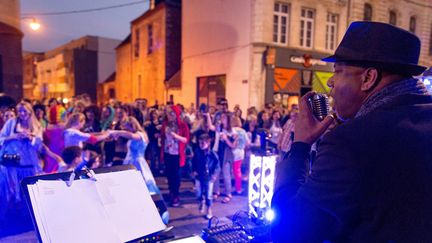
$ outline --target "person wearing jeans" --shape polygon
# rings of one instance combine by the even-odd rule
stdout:
[[[250,142],[248,136],[245,130],[241,128],[241,121],[239,117],[232,117],[232,122],[233,129],[237,135],[237,143],[236,141],[235,146],[232,150],[233,158],[233,173],[235,180],[235,191],[237,195],[239,195],[243,193],[242,186],[242,177],[241,166],[245,156],[245,151],[246,145],[247,147]]]
[[[198,143],[199,143],[199,147],[195,150],[193,160],[193,175],[195,178],[195,183],[196,193],[199,203],[199,209],[200,213],[204,213],[204,199],[207,210],[206,218],[209,219],[212,217],[212,213],[211,208],[212,204],[213,192],[213,186],[218,174],[220,173],[219,159],[216,153],[210,149],[210,144],[211,138],[206,132],[200,135]]]
[[[223,128],[222,132],[218,134],[219,139],[224,146],[222,168],[222,173],[224,181],[225,191],[226,196],[222,201],[223,203],[227,203],[231,200],[232,196],[231,174],[233,161],[234,161],[233,153],[233,149],[237,146],[237,135],[231,125],[231,120],[232,116],[228,113],[223,113],[221,116],[221,120]]]
[[[181,112],[179,107],[174,105],[167,108],[167,120],[163,123],[161,131],[161,159],[165,164],[167,177],[169,186],[171,205],[175,207],[180,206],[179,194],[180,182],[180,167],[184,167],[186,158],[185,151],[186,145],[189,140],[189,130],[187,125],[182,120],[180,116]]]

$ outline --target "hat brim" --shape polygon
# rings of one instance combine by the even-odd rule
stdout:
[[[399,74],[401,71],[405,74],[411,74],[409,75],[417,76],[423,73],[423,72],[428,68],[423,66],[415,64],[399,63],[392,63],[375,61],[363,60],[354,60],[346,58],[342,58],[335,55],[332,55],[325,58],[320,59],[325,62],[335,63],[336,62],[341,62],[357,64],[361,64],[375,66],[380,67],[394,71]]]
[[[336,62],[336,55],[332,55],[321,59],[322,61],[327,62],[333,63]]]

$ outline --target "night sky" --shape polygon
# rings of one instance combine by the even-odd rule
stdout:
[[[123,7],[94,12],[84,13],[76,13],[64,15],[46,16],[33,15],[41,24],[40,30],[36,32],[31,30],[28,26],[29,20],[22,20],[22,31],[24,32],[23,45],[23,50],[28,51],[44,52],[66,43],[71,40],[79,38],[85,35],[91,35],[112,38],[122,40],[130,33],[130,21],[144,13],[148,8],[148,0],[142,0],[142,3]],[[29,13],[58,12],[88,9],[98,8],[128,3],[137,2],[137,0],[21,0],[21,14]]]

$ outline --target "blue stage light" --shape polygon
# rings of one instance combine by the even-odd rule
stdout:
[[[275,213],[271,208],[269,209],[265,212],[265,217],[268,222],[270,222],[274,220],[275,216]]]

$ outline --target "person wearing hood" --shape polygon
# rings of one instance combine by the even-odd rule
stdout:
[[[180,172],[180,168],[185,165],[186,156],[185,152],[186,146],[189,140],[189,129],[186,123],[180,118],[181,110],[177,105],[167,106],[166,115],[166,120],[163,122],[161,130],[161,162],[165,164],[166,174],[168,180],[170,195],[171,205],[175,207],[180,205],[179,195],[180,181],[181,183]]]

